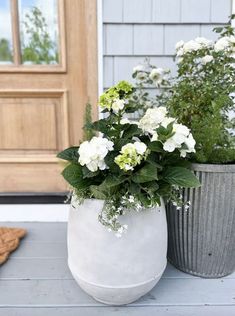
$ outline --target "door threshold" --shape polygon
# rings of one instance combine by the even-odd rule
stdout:
[[[39,193],[35,193],[29,192],[25,193],[16,193],[12,192],[14,193],[0,193],[0,204],[63,204],[66,202],[67,198],[68,192],[63,192],[57,193],[59,192]]]

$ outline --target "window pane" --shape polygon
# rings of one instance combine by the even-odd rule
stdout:
[[[10,0],[1,0],[0,3],[0,65],[5,64],[12,63],[13,59],[13,51],[12,36],[11,21],[10,4]]]
[[[58,64],[58,5],[57,0],[19,0],[20,40],[21,38],[21,51],[22,63],[26,65],[35,64]]]

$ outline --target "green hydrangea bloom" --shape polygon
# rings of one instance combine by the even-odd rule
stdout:
[[[125,81],[120,81],[118,84],[110,88],[101,95],[99,99],[99,104],[101,108],[106,108],[109,110],[113,109],[112,108],[112,105],[116,100],[123,99],[127,98],[131,91],[132,92],[133,91],[133,87],[129,82]]]
[[[114,101],[115,100],[119,98],[119,94],[115,87],[111,87],[113,88],[110,88],[104,93],[100,96],[99,100],[99,104],[102,108],[106,108],[110,110]]]
[[[115,162],[119,167],[121,169],[125,171],[133,170],[135,166],[136,166],[141,163],[142,159],[145,158],[146,155],[144,154],[142,155],[138,153],[134,144],[130,143],[122,147],[121,152],[122,153],[115,158]]]
[[[132,84],[128,83],[130,82],[125,81],[121,81],[116,85],[116,89],[119,91],[123,91],[128,94],[130,92],[134,89],[133,88]]]

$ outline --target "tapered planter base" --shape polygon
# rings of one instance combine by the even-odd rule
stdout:
[[[139,284],[135,284],[128,286],[117,286],[115,287],[92,283],[85,280],[81,279],[75,271],[74,267],[68,262],[69,267],[72,274],[74,278],[82,289],[87,293],[93,297],[97,301],[103,303],[107,305],[126,305],[132,303],[140,298],[148,292],[157,284],[161,277],[165,269],[166,264],[160,274],[153,279]]]

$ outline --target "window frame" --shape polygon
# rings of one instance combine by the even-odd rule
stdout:
[[[13,63],[4,65],[5,64],[0,64],[0,73],[66,73],[66,47],[65,17],[64,0],[57,0],[58,4],[58,19],[59,49],[59,63],[56,65],[25,65],[21,63],[21,59],[20,54],[21,56],[20,40],[19,21],[18,4],[18,0],[10,0],[11,27],[12,31],[13,55]]]

